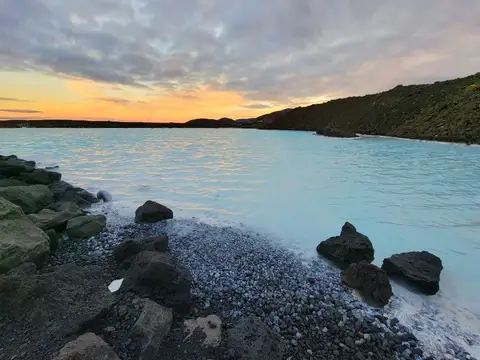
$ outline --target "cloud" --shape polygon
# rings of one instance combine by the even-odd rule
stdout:
[[[477,72],[480,61],[480,48],[470,45],[480,42],[480,0],[431,0],[417,1],[371,0],[365,1],[341,0],[333,2],[329,0],[246,0],[239,2],[220,0],[96,0],[74,1],[42,0],[1,0],[0,5],[0,70],[15,71],[38,71],[63,77],[87,79],[109,84],[138,87],[155,92],[193,91],[206,87],[219,91],[236,91],[250,101],[290,103],[321,96],[341,96],[378,91],[397,85],[455,77]]]
[[[4,97],[0,97],[0,101],[11,102],[30,102],[29,100],[25,100],[14,98]]]
[[[243,108],[250,109],[266,109],[271,107],[270,105],[262,104],[245,104],[247,105],[242,105]]]
[[[91,99],[96,100],[125,106],[134,104],[145,103],[144,101],[131,100],[122,98],[105,97],[105,98],[100,97],[98,98],[93,98]]]
[[[0,109],[0,112],[17,113],[42,113],[42,111],[29,109]]]

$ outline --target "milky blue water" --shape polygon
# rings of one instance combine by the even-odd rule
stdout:
[[[480,157],[480,147],[380,138],[338,139],[315,136],[310,133],[224,129],[0,129],[0,155],[14,153],[25,158],[34,159],[44,165],[59,165],[65,179],[91,190],[107,189],[115,199],[113,206],[123,215],[132,216],[136,207],[148,199],[157,200],[172,208],[177,217],[196,217],[203,221],[243,226],[271,235],[273,240],[307,258],[316,256],[315,247],[320,241],[337,234],[345,221],[350,221],[373,241],[375,249],[375,263],[380,265],[385,257],[401,251],[427,250],[439,256],[444,264],[439,294],[429,297],[413,294],[397,285],[393,286],[396,298],[390,306],[392,311],[428,341],[435,342],[454,337],[469,346],[469,334],[480,333]]]

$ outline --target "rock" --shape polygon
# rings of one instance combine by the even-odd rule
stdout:
[[[142,360],[154,360],[158,358],[159,353],[162,342],[169,332],[173,322],[173,314],[172,309],[161,306],[149,299],[145,299],[143,309],[138,319],[132,328],[130,338],[141,346],[142,355],[141,356]]]
[[[135,223],[152,223],[164,220],[173,218],[173,211],[165,206],[155,202],[149,200],[137,209],[135,213]]]
[[[63,239],[61,234],[57,233],[55,230],[51,229],[45,232],[49,238],[50,240],[50,249],[51,253],[55,252],[60,246]]]
[[[36,213],[53,202],[53,194],[47,186],[43,185],[35,185],[31,186],[20,186],[0,188],[0,196],[13,203],[21,207],[25,214]]]
[[[143,251],[136,256],[128,270],[124,278],[120,291],[125,292],[133,292],[141,296],[145,296],[165,306],[173,308],[179,311],[189,310],[190,304],[190,299],[191,277],[189,271],[175,263],[169,254],[149,251]]]
[[[144,239],[129,239],[124,241],[115,247],[113,254],[115,259],[118,264],[123,264],[123,268],[129,266],[132,261],[137,254],[143,251],[155,251],[164,252],[168,250],[168,236],[157,236]]]
[[[347,130],[337,128],[329,126],[328,126],[321,130],[317,130],[317,135],[321,135],[329,137],[346,138],[354,138],[358,137],[355,132]]]
[[[23,160],[15,158],[5,158],[0,160],[0,174],[6,177],[12,177],[17,176],[23,173],[34,170],[34,166],[30,166],[33,164]]]
[[[389,300],[392,295],[392,289],[386,272],[374,265],[364,262],[352,264],[341,273],[342,281],[349,286],[360,291],[361,295],[366,298],[367,302],[371,302],[375,306],[382,307],[388,304]]]
[[[99,337],[92,333],[87,333],[80,336],[75,340],[68,343],[62,348],[57,356],[52,360],[120,360],[114,351]]]
[[[49,238],[41,229],[37,227],[29,220],[18,206],[0,197],[0,273],[5,272],[25,262],[34,262],[38,264],[42,263],[48,256],[50,252]]]
[[[61,180],[61,174],[57,172],[48,171],[43,169],[35,169],[34,171],[21,173],[18,177],[18,179],[23,181],[29,184],[35,185],[36,184],[48,185],[54,182]]]
[[[22,350],[29,354],[34,354],[36,359],[49,359],[51,352],[61,348],[75,334],[81,333],[104,314],[114,303],[115,298],[107,289],[107,276],[103,268],[95,266],[78,266],[73,263],[52,268],[47,272],[30,275],[8,275],[0,276],[0,323],[5,334],[18,334],[8,343],[3,342],[2,354],[8,359],[18,354],[18,347],[28,339]],[[23,333],[23,338],[17,335]]]
[[[104,230],[106,226],[106,217],[103,215],[96,215],[92,216],[82,216],[74,218],[68,221],[66,228],[66,232],[69,237],[73,239],[79,239],[88,238],[94,236],[98,234]]]
[[[113,199],[111,195],[108,191],[104,190],[102,190],[97,193],[97,197],[99,200],[103,200],[105,202],[111,202]]]
[[[348,267],[348,265],[362,261],[371,262],[374,260],[374,251],[373,246],[368,237],[356,231],[355,227],[351,223],[346,223],[342,228],[342,232],[340,236],[330,238],[320,243],[317,247],[317,252],[335,263],[342,268]]]
[[[285,345],[279,336],[267,328],[265,324],[258,318],[251,316],[243,319],[231,329],[228,332],[228,342],[227,346],[233,351],[235,358],[243,360],[255,360],[259,359],[266,360],[275,360],[282,359],[285,347]]]
[[[85,190],[81,188],[75,187],[67,182],[61,181],[57,181],[59,182],[54,182],[48,185],[52,191],[54,195],[55,200],[59,202],[70,202],[75,204],[81,207],[89,207],[90,205],[99,201],[94,195]]]
[[[396,254],[389,258],[384,259],[382,267],[387,273],[389,275],[404,280],[421,292],[428,295],[433,295],[437,293],[439,289],[440,274],[443,268],[441,259],[434,255],[426,251],[420,252],[411,252]]]
[[[32,214],[28,215],[29,219],[35,224],[42,229],[45,230],[53,229],[57,231],[61,231],[65,230],[68,221],[72,219],[77,217],[84,216],[85,212],[79,207],[73,203],[57,203],[53,206],[51,205],[50,207],[42,210],[37,214]],[[52,207],[57,210],[52,210]]]
[[[22,181],[15,179],[11,178],[13,179],[0,179],[0,187],[4,187],[19,186],[27,186],[28,184],[23,181]]]
[[[207,347],[216,347],[220,346],[222,338],[222,322],[220,318],[216,315],[209,315],[206,317],[199,317],[195,319],[186,320],[184,323],[185,330],[188,332],[187,338],[191,337],[197,329],[203,333],[204,337],[201,345]]]

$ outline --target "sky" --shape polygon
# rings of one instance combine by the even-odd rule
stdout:
[[[179,122],[194,118],[247,118],[286,108],[322,102],[336,98],[378,92],[403,84],[423,83],[470,75],[480,71],[480,0],[171,0],[0,0],[0,119],[37,119],[41,118]]]

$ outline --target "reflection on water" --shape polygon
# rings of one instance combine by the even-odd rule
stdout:
[[[127,215],[131,215],[136,207],[148,199],[155,199],[173,208],[177,217],[196,217],[218,222],[239,223],[270,234],[284,245],[301,253],[306,257],[314,255],[318,242],[338,233],[344,221],[351,221],[374,242],[377,264],[392,253],[414,250],[428,250],[442,258],[444,265],[441,284],[441,295],[426,300],[430,306],[451,313],[442,315],[480,331],[478,316],[480,312],[480,289],[477,285],[480,254],[480,147],[389,139],[335,139],[313,136],[309,133],[224,129],[212,130],[200,129],[1,129],[0,134],[0,154],[15,153],[23,157],[35,159],[45,166],[59,165],[65,179],[92,190],[107,189],[112,195],[116,206]],[[412,300],[414,309],[421,303]]]

